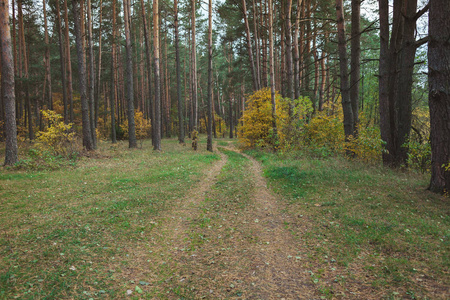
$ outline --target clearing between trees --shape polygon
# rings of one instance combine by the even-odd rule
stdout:
[[[202,150],[195,152],[173,140],[164,140],[164,152],[154,153],[144,141],[143,149],[127,150],[125,144],[102,144],[97,158],[84,159],[75,168],[53,171],[19,171],[4,169],[0,175],[0,298],[158,299],[449,299],[449,213],[446,199],[424,190],[428,179],[421,175],[401,173],[348,161],[336,157],[324,159],[291,154],[274,154],[255,151],[241,154],[229,140],[219,140],[212,153]],[[199,148],[206,149],[201,141]]]

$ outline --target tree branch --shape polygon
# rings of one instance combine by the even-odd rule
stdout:
[[[428,4],[420,10],[418,11],[414,17],[414,18],[416,21],[424,14],[428,11],[430,6],[430,2],[428,2]]]
[[[428,36],[425,37],[416,41],[415,44],[416,48],[417,48],[428,42],[429,38]]]

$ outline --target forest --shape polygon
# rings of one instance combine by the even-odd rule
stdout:
[[[39,298],[234,299],[238,298],[337,299],[448,299],[449,274],[450,95],[450,0],[190,0],[0,0],[1,99],[0,113],[0,197],[0,298]]]
[[[137,147],[137,139],[151,138],[154,150],[161,150],[161,138],[177,135],[181,144],[194,132],[207,133],[208,149],[212,151],[212,139],[221,136],[238,137],[244,147],[269,147],[273,149],[323,148],[372,161],[382,160],[385,166],[417,169],[432,173],[429,189],[443,193],[449,185],[448,98],[448,50],[446,42],[448,23],[442,15],[448,9],[446,1],[392,1],[317,1],[307,0],[272,2],[253,0],[250,4],[245,1],[197,2],[122,1],[63,1],[16,1],[3,3],[3,42],[2,55],[6,76],[2,76],[2,139],[37,140],[52,122],[44,111],[57,112],[73,139],[82,139],[83,149],[95,150],[99,139],[128,139],[130,148]],[[6,146],[5,165],[18,162],[16,140]],[[258,101],[269,102],[273,111],[260,112]],[[8,63],[13,65],[14,76],[9,75]],[[331,121],[341,118],[335,129]],[[259,90],[271,94],[257,96]],[[433,16],[432,3],[438,15]]]

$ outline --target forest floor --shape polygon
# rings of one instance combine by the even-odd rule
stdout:
[[[94,158],[84,158],[75,166],[53,171],[24,171],[1,168],[0,174],[0,299],[257,299],[450,299],[450,294],[450,218],[448,200],[425,190],[428,177],[421,174],[398,172],[337,157],[313,157],[298,153],[275,154],[256,151],[241,153],[230,140],[218,140],[213,153],[205,151],[204,140],[200,145],[201,150],[195,152],[174,140],[164,140],[162,153],[154,153],[146,140],[142,149],[128,150],[126,142],[115,145],[103,143]]]

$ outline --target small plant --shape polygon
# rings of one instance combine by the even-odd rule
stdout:
[[[409,148],[407,162],[409,168],[420,171],[421,173],[425,173],[429,171],[431,166],[431,144],[427,141],[422,143],[415,140],[411,140],[405,145]]]
[[[73,123],[65,124],[61,115],[51,110],[43,110],[41,112],[44,119],[47,124],[46,129],[37,133],[36,144],[39,155],[47,152],[55,156],[59,156],[68,158],[72,157],[78,153],[75,141],[76,140],[75,133],[72,129]]]
[[[41,111],[44,123],[45,130],[39,131],[36,135],[36,142],[32,148],[28,152],[28,157],[19,161],[14,167],[15,169],[36,170],[42,170],[46,169],[53,170],[58,169],[62,166],[69,165],[73,165],[80,151],[80,147],[77,141],[75,133],[72,129],[73,123],[65,124],[61,115],[54,111],[50,110]]]
[[[196,152],[198,145],[198,131],[196,130],[194,130],[191,135],[192,135],[192,146],[193,150],[195,150]]]

